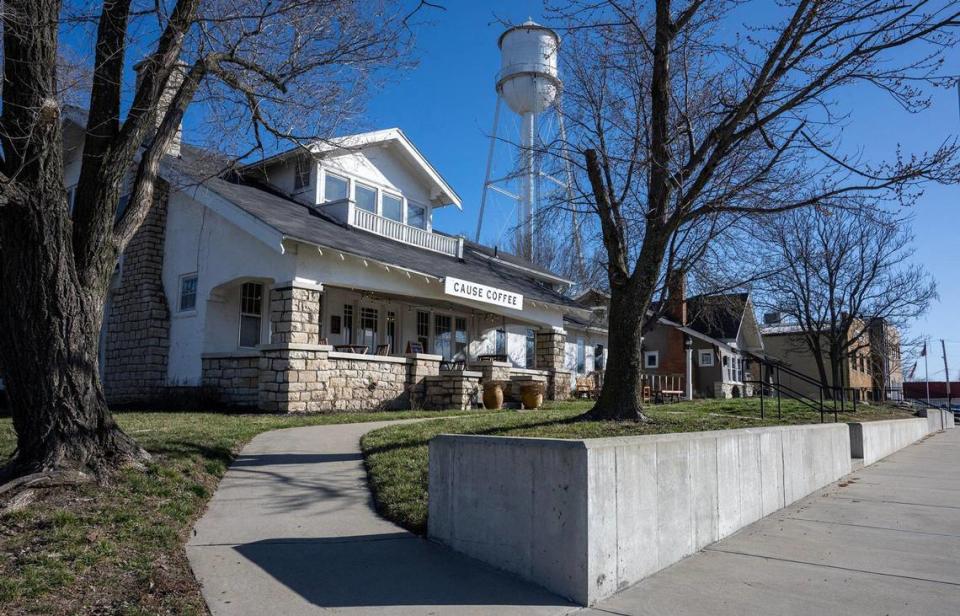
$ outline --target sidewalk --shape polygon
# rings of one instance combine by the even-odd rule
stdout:
[[[960,614],[960,428],[932,436],[866,468],[750,526],[584,612],[581,616],[630,615],[772,615],[951,615]]]
[[[363,433],[395,422],[293,428],[261,434],[245,447],[223,479],[187,546],[188,557],[213,616],[269,614],[275,616],[324,613],[353,614],[523,614],[562,615],[577,608],[544,590],[416,536],[379,517],[373,509],[358,441]]]
[[[307,427],[264,433],[253,440],[227,472],[186,550],[213,615],[374,614],[526,614],[596,616],[612,615],[795,615],[960,614],[960,429],[936,434],[758,522],[593,607],[582,611],[548,592],[420,538],[377,516],[372,507],[358,442],[362,434],[393,422]]]

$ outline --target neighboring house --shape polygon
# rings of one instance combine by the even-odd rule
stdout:
[[[932,381],[928,382],[920,381],[908,381],[903,383],[903,390],[904,398],[911,400],[918,400],[925,401],[929,398],[930,403],[939,406],[944,406],[951,403],[955,409],[960,401],[960,381],[951,381],[949,384],[949,397],[947,390],[947,383],[944,381]]]
[[[902,359],[899,328],[882,319],[871,319],[869,334],[869,339],[872,375],[872,399],[877,401],[886,400],[902,400],[904,395],[904,375]]]
[[[754,387],[749,381],[758,379],[751,362],[750,355],[763,353],[763,345],[751,300],[748,293],[709,295],[685,297],[684,286],[680,285],[671,295],[663,315],[643,339],[643,371],[655,388],[677,388],[687,392],[687,382],[691,385],[688,393],[696,397],[739,397],[752,394]],[[600,292],[592,290],[579,295],[577,302],[602,315],[605,324],[607,296]],[[567,331],[581,331],[568,324]]]
[[[568,348],[599,339],[588,328],[569,339],[565,317],[589,321],[591,314],[563,294],[570,282],[530,262],[434,229],[433,211],[461,204],[456,193],[399,129],[386,129],[290,150],[229,175],[217,174],[208,152],[180,143],[162,163],[163,188],[151,213],[123,255],[108,302],[101,344],[101,370],[108,399],[115,404],[146,403],[170,390],[198,387],[232,405],[291,412],[411,407],[461,407],[472,403],[482,379],[492,377],[542,381],[550,398],[566,398],[572,386]],[[84,120],[75,110],[68,136],[67,186],[77,178]]]
[[[779,376],[782,385],[812,399],[818,399],[821,395],[821,379],[816,360],[807,343],[802,328],[796,324],[778,322],[773,315],[767,315],[762,332],[767,356],[806,376],[810,380],[798,378],[783,371]],[[827,375],[826,388],[844,388],[846,398],[867,401],[874,398],[874,379],[872,347],[867,336],[862,336],[860,341],[852,344],[850,353],[841,361],[840,380],[835,384],[831,369],[826,335],[821,334],[821,343],[823,350],[823,360]],[[856,331],[866,325],[859,319],[851,330],[851,339],[857,337]],[[830,394],[824,390],[823,396],[828,399]],[[898,370],[900,383],[903,372]]]

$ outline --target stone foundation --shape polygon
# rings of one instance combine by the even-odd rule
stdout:
[[[430,409],[450,409],[465,410],[473,407],[479,398],[482,373],[474,371],[444,371],[436,375],[426,377],[426,396],[423,408]]]
[[[288,413],[321,412],[351,412],[416,408],[424,405],[426,376],[439,373],[440,357],[420,354],[407,357],[376,356],[334,352],[330,346],[289,344],[264,346],[259,357],[259,388],[258,405],[261,410]]]
[[[202,359],[202,379],[203,387],[216,391],[219,395],[220,401],[233,406],[249,408],[257,408],[259,400],[259,365],[260,353],[213,354],[204,355]]]

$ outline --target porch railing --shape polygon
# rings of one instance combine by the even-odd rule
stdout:
[[[434,233],[387,218],[357,207],[351,201],[349,221],[351,225],[378,235],[410,245],[455,257],[462,257],[463,239]]]
[[[685,392],[685,375],[679,374],[640,373],[645,393],[655,398],[667,395],[679,396]],[[649,392],[645,389],[649,387]]]

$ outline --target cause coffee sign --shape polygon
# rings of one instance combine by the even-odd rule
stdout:
[[[445,294],[510,308],[522,311],[523,305],[523,296],[517,293],[477,283],[447,276],[444,281],[444,290]]]

